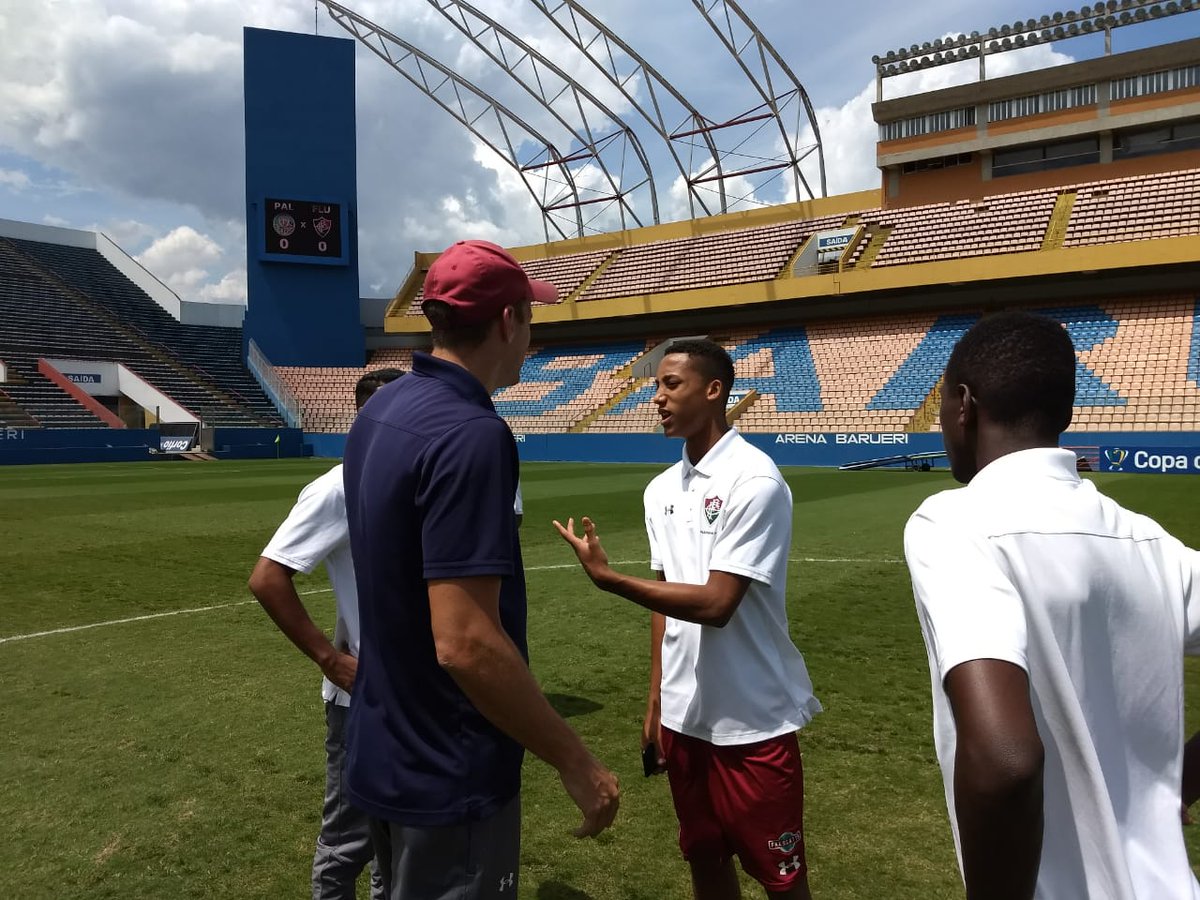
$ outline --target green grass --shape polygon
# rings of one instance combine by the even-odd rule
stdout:
[[[322,795],[322,721],[316,670],[278,634],[244,588],[256,556],[304,483],[328,467],[330,461],[269,461],[0,468],[0,638],[208,605],[215,609],[0,643],[0,784],[0,864],[7,895],[25,898],[304,897]],[[801,733],[806,769],[806,828],[814,893],[821,898],[936,898],[961,896],[931,737],[928,670],[901,552],[902,523],[925,496],[951,484],[943,473],[788,471],[797,519],[789,584],[791,625],[826,711]],[[522,535],[529,576],[531,665],[551,700],[623,782],[622,808],[616,827],[593,842],[570,837],[577,815],[549,767],[531,758],[525,769],[522,897],[543,900],[679,900],[690,896],[686,868],[677,854],[675,821],[664,779],[642,779],[637,743],[645,696],[648,632],[645,612],[595,589],[569,564],[574,559],[549,526],[551,518],[587,514],[596,519],[610,556],[631,573],[647,569],[640,494],[657,467],[541,464],[523,468],[526,517]],[[1200,480],[1182,477],[1096,476],[1104,489],[1126,505],[1155,517],[1193,546],[1200,545]],[[333,606],[323,574],[298,580],[316,619],[330,626]],[[1200,728],[1200,670],[1188,664],[1188,725]],[[1188,847],[1200,862],[1199,829],[1190,829]]]

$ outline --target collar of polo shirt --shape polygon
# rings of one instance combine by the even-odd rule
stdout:
[[[736,428],[730,427],[697,463],[693,464],[688,457],[686,443],[682,451],[683,475],[685,479],[697,474],[709,477],[718,469],[722,458],[728,454],[729,448],[738,432]]]
[[[465,399],[494,410],[494,405],[486,389],[472,373],[460,365],[440,359],[424,352],[416,351],[413,355],[412,374],[418,376],[435,377],[447,383],[460,395]]]
[[[1046,477],[1069,481],[1079,481],[1079,476],[1076,467],[1076,456],[1073,451],[1056,448],[1032,448],[1007,454],[991,462],[977,473],[970,483],[969,487],[986,487],[1011,481],[1017,478]]]

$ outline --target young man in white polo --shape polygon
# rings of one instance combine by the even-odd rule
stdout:
[[[1077,475],[1075,453],[1058,447],[1060,435],[1070,424],[1075,393],[1076,354],[1065,330],[1051,319],[1015,311],[981,319],[955,346],[945,371],[941,408],[943,436],[953,475],[967,487],[942,492],[926,500],[907,523],[904,543],[932,677],[934,737],[960,866],[969,900],[1103,900],[1197,900],[1200,896],[1180,828],[1181,779],[1193,801],[1197,795],[1196,753],[1184,763],[1183,655],[1200,652],[1200,557],[1148,518],[1127,511]]]
[[[355,573],[350,548],[342,465],[338,464],[306,486],[258,560],[248,587],[283,633],[322,669],[326,724],[326,784],[323,816],[312,867],[312,895],[315,900],[342,900],[355,898],[355,883],[364,866],[371,866],[371,896],[376,900],[384,899],[383,883],[376,866],[367,816],[347,802],[343,781],[345,758],[345,722],[356,672],[359,643],[359,621]],[[297,594],[293,580],[297,571],[310,574],[324,561],[336,602],[336,622],[332,641],[315,625]],[[379,387],[404,375],[402,370],[386,368],[367,373],[356,383],[355,400],[359,410]]]
[[[696,900],[734,900],[741,895],[733,858],[774,898],[810,898],[803,832],[803,772],[796,732],[820,711],[803,658],[789,636],[786,606],[787,566],[791,542],[792,506],[791,492],[772,460],[726,424],[726,406],[734,375],[732,360],[718,343],[691,340],[673,343],[659,365],[655,398],[665,435],[684,439],[683,459],[651,482],[645,493],[645,515],[655,581],[626,576],[610,569],[593,521],[583,518],[583,535],[575,535],[573,519],[554,525],[575,551],[590,579],[601,588],[652,610],[650,692],[641,741],[649,764],[667,772],[680,825],[680,847],[690,867]]]

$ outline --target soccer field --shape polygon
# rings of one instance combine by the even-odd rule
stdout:
[[[0,468],[0,676],[7,698],[0,706],[0,870],[7,898],[305,897],[323,787],[323,724],[317,670],[276,631],[244,586],[258,553],[305,483],[333,464],[328,460]],[[901,551],[902,524],[924,497],[952,483],[945,473],[786,470],[796,503],[789,596],[792,634],[804,654],[825,712],[800,734],[806,773],[806,829],[814,895],[823,898],[936,898],[962,896],[931,739],[928,671]],[[648,613],[591,587],[550,525],[551,518],[592,515],[611,557],[629,572],[647,572],[640,495],[658,466],[533,464],[522,467],[526,517],[522,537],[528,574],[531,666],[552,702],[623,781],[622,808],[615,827],[593,842],[570,837],[578,817],[550,768],[532,757],[526,762],[521,897],[542,900],[680,900],[691,896],[665,780],[641,777],[638,744],[647,677]],[[1154,517],[1192,546],[1200,545],[1200,478],[1090,475],[1123,504]],[[317,622],[332,628],[333,604],[323,572],[297,581]],[[1188,730],[1200,728],[1200,668],[1188,661]],[[1192,859],[1200,862],[1200,829],[1187,830]]]

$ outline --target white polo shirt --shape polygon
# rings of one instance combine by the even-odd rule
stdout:
[[[1036,723],[1045,748],[1044,787],[1045,827],[1036,897],[1045,900],[1088,897],[1092,900],[1200,900],[1200,888],[1190,868],[1180,826],[1183,719],[1183,654],[1200,652],[1200,558],[1148,518],[1127,511],[1076,475],[1074,452],[1056,449],[1034,449],[1008,455],[983,468],[967,487],[931,496],[911,517],[905,530],[905,547],[932,677],[935,740],[956,847],[959,843],[954,801],[955,723],[943,685],[950,669],[974,659],[999,659],[1018,665],[1028,672]]]
[[[643,496],[652,567],[672,583],[705,584],[713,570],[749,577],[750,584],[737,610],[723,629],[667,618],[662,648],[661,722],[668,729],[720,745],[745,745],[796,731],[820,711],[802,655],[789,637],[785,595],[792,520],[792,494],[772,460],[731,429],[694,466],[686,457],[650,482]]]
[[[310,574],[324,561],[335,598],[336,616],[333,643],[338,649],[357,657],[359,649],[359,622],[357,589],[350,547],[343,481],[343,466],[339,464],[307,485],[301,492],[296,503],[261,555],[297,571]],[[341,706],[349,706],[350,695],[323,677],[321,694],[326,702],[332,701]]]

